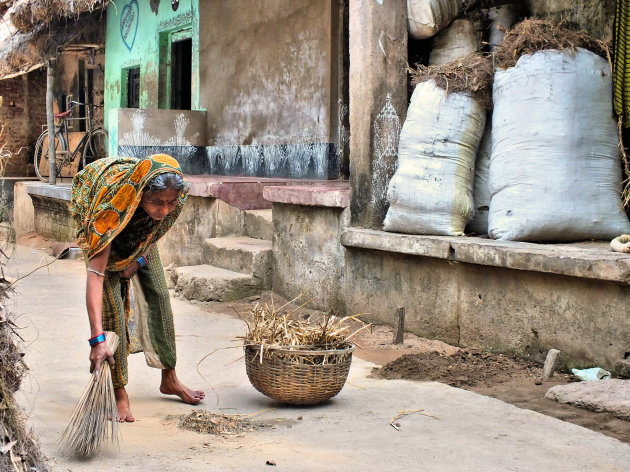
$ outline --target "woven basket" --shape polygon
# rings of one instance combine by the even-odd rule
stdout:
[[[319,349],[313,346],[300,346],[264,348],[262,358],[260,354],[260,345],[245,345],[245,357],[247,374],[252,385],[260,392],[269,397],[284,403],[299,405],[311,405],[323,402],[338,394],[344,386],[351,365],[353,346],[349,344],[342,348],[334,349]]]

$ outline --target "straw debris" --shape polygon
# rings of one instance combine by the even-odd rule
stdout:
[[[361,315],[339,317],[330,312],[321,316],[299,313],[311,300],[296,308],[289,308],[290,302],[277,309],[273,306],[256,304],[248,314],[249,320],[235,310],[238,315],[247,325],[247,334],[236,338],[244,341],[245,346],[252,346],[260,350],[261,359],[270,355],[281,355],[284,359],[293,360],[297,363],[305,363],[305,357],[299,355],[299,351],[322,351],[322,356],[309,356],[310,362],[317,363],[328,363],[337,356],[328,356],[325,351],[330,351],[347,348],[353,336],[372,325],[363,322],[357,318]],[[349,324],[350,320],[358,321],[363,326],[351,333]]]
[[[246,415],[230,415],[214,413],[204,410],[194,410],[190,414],[180,417],[179,427],[191,431],[208,434],[219,435],[224,435],[239,434],[245,432],[251,432],[263,429],[268,426],[267,424],[249,419]]]
[[[521,56],[549,49],[561,50],[573,55],[577,47],[586,49],[606,58],[608,47],[606,43],[591,37],[584,31],[571,29],[565,24],[555,24],[549,21],[531,18],[527,18],[506,32],[501,45],[495,49],[495,63],[497,67],[504,69],[514,66]]]
[[[429,80],[434,80],[436,84],[448,93],[462,92],[468,93],[485,107],[489,109],[492,103],[492,92],[493,72],[492,63],[488,57],[478,53],[474,53],[441,65],[426,66],[420,63],[416,64],[415,69],[409,69],[413,86]]]

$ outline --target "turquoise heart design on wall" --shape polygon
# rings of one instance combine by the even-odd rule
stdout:
[[[129,51],[131,51],[135,42],[139,20],[139,8],[137,0],[133,0],[124,6],[122,10],[120,25],[120,33],[123,42]]]

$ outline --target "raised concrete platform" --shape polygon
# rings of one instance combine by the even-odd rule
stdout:
[[[349,182],[339,181],[334,181],[313,185],[315,184],[308,185],[304,184],[294,185],[289,185],[281,187],[269,186],[264,188],[263,193],[264,198],[270,202],[310,206],[334,207],[339,208],[346,208],[350,205],[349,192]]]
[[[341,243],[346,247],[351,247],[448,260],[449,261],[504,268],[618,282],[626,284],[630,283],[630,254],[612,252],[608,242],[584,242],[569,244],[539,244],[509,241],[498,241],[476,237],[460,237],[409,235],[357,228],[349,228],[341,235]]]
[[[327,180],[304,180],[280,178],[242,177],[207,175],[187,175],[186,178],[190,185],[190,194],[196,196],[218,198],[242,210],[261,209],[271,209],[271,202],[263,197],[264,188],[269,186],[306,185],[322,185],[329,184]]]
[[[170,273],[177,294],[186,299],[204,301],[233,301],[259,293],[262,288],[259,280],[251,275],[236,272],[205,264],[203,265],[178,267]]]

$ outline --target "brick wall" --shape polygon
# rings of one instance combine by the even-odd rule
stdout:
[[[32,161],[35,142],[42,129],[41,125],[46,123],[46,69],[42,68],[27,74],[0,81],[0,96],[2,96],[2,105],[0,109],[0,126],[4,124],[5,130],[0,139],[0,146],[4,145],[5,149],[14,153],[5,169],[5,176],[35,176]],[[18,154],[20,147],[27,148]]]

